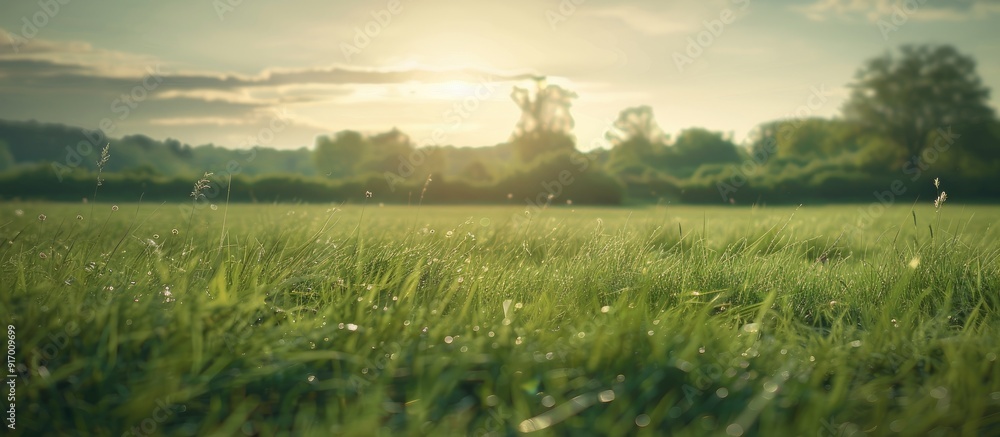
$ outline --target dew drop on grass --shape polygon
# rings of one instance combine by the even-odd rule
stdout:
[[[451,344],[453,342],[454,338],[451,336],[447,336],[444,338],[444,342],[447,344]]]
[[[640,414],[640,415],[636,417],[635,422],[636,425],[640,427],[644,427],[649,425],[651,420],[649,416],[645,414]]]
[[[308,374],[307,381],[311,383],[315,382],[316,378],[315,375],[309,375]]]
[[[930,391],[930,396],[936,399],[943,399],[948,396],[948,391],[946,387],[940,386],[935,388]]]
[[[738,424],[730,424],[726,429],[726,433],[731,436],[738,437],[743,435],[743,427]]]
[[[763,384],[763,387],[766,392],[770,392],[772,393],[777,391],[779,387],[778,384],[775,383],[771,381],[768,381]]]
[[[555,405],[555,399],[550,395],[546,395],[546,396],[542,398],[541,403],[544,407],[549,408],[550,408]]]
[[[601,307],[601,312],[603,313],[607,313],[610,311],[611,307],[606,305]]]
[[[605,403],[613,401],[615,398],[615,392],[612,390],[606,390],[599,393],[598,398],[600,401]]]

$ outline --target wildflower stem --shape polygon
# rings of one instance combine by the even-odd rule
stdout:
[[[230,200],[231,188],[232,174],[230,173],[228,178],[227,185],[227,191],[226,206],[224,212],[222,227],[222,231],[220,237],[220,249],[221,249],[225,239],[225,231],[227,219]]]

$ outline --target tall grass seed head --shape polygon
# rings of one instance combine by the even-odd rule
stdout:
[[[108,161],[110,157],[109,151],[110,147],[110,142],[102,150],[100,158],[96,163],[98,171],[97,186],[102,186],[104,180],[101,176],[103,169]]]
[[[942,191],[934,202],[934,205],[936,209],[940,209],[947,199],[947,195],[946,192]]]
[[[205,172],[202,178],[195,182],[193,189],[190,195],[195,201],[203,197],[203,191],[210,187],[210,177],[215,173],[209,172]]]

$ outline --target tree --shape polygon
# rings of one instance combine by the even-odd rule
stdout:
[[[12,155],[6,142],[0,140],[0,171],[6,170],[14,166],[15,162],[13,155]]]
[[[409,157],[414,152],[415,148],[409,137],[394,127],[391,130],[366,137],[367,146],[359,164],[354,167],[360,172],[400,172],[399,168],[404,162],[411,167],[417,167],[416,163],[408,163]],[[404,179],[410,175],[403,175]]]
[[[613,129],[606,132],[606,137],[615,147],[630,142],[635,142],[652,149],[652,145],[662,145],[667,137],[656,122],[652,107],[645,106],[632,107],[622,110],[613,125]]]
[[[490,172],[487,166],[480,160],[474,160],[465,166],[459,174],[460,177],[469,181],[480,183],[486,183],[494,181],[494,177]]]
[[[990,90],[983,85],[977,73],[974,59],[959,53],[953,46],[902,46],[898,59],[890,53],[871,60],[856,74],[856,82],[850,85],[853,93],[844,108],[845,117],[871,132],[887,136],[901,145],[910,156],[918,156],[928,144],[929,136],[938,129],[984,122],[993,118],[993,111],[987,104]]]
[[[823,159],[829,159],[843,153],[852,151],[858,148],[852,136],[851,125],[840,120],[819,118],[815,118],[787,120],[778,130],[777,143],[777,155],[782,158]]]
[[[651,107],[645,106],[627,108],[621,111],[612,128],[604,135],[612,145],[610,166],[612,171],[618,174],[631,173],[641,173],[650,167],[656,167],[663,163],[665,152],[665,142],[667,138],[657,123]]]
[[[340,131],[332,138],[325,136],[318,136],[316,142],[316,149],[314,153],[314,162],[320,174],[335,178],[349,177],[353,175],[355,167],[364,154],[369,142],[367,138],[355,131]]]
[[[720,132],[715,132],[700,128],[690,128],[681,132],[672,146],[668,148],[667,164],[674,176],[681,177],[688,177],[700,166],[704,164],[713,164],[735,162],[740,161],[740,156],[735,145]]]
[[[574,121],[570,113],[571,100],[579,96],[575,93],[555,85],[547,84],[544,78],[535,78],[536,87],[534,91],[514,86],[511,97],[521,110],[521,117],[515,128],[511,141],[519,158],[525,163],[530,162],[539,156],[554,151],[570,151],[574,149],[574,139],[572,135]]]

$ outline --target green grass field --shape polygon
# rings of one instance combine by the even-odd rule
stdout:
[[[557,207],[525,214],[523,206],[495,207],[378,206],[376,197],[366,205],[235,205],[187,211],[177,204],[103,204],[0,203],[0,314],[14,345],[16,409],[16,428],[25,435],[618,435],[1000,435],[1000,206],[893,206],[883,214],[862,221],[858,205],[810,207],[653,207],[609,209]]]

